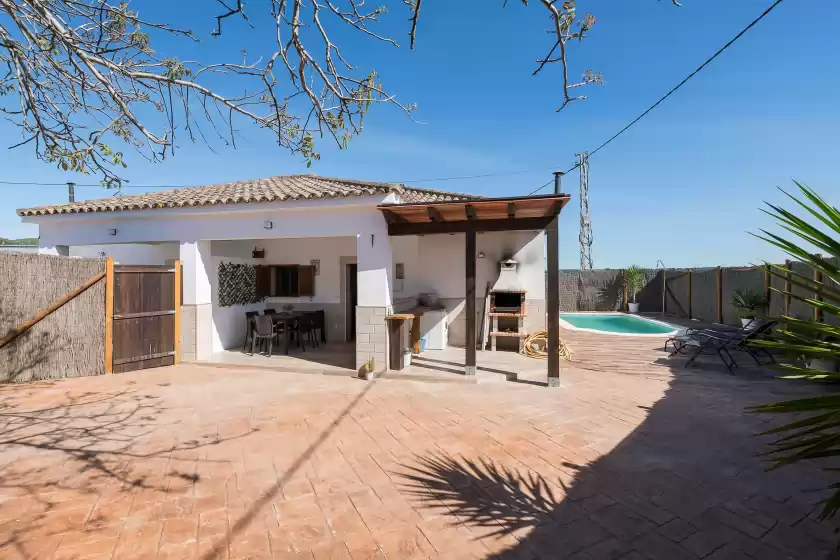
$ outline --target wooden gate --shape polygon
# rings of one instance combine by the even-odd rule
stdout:
[[[180,329],[181,281],[180,264],[177,260],[173,266],[115,266],[110,258],[106,272],[108,279],[106,294],[106,371],[119,373],[174,364],[178,362],[180,351]]]

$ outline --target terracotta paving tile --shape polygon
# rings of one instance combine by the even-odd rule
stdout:
[[[161,548],[168,546],[174,546],[198,542],[198,532],[199,520],[198,516],[191,516],[187,517],[166,519],[163,524],[163,528],[161,536]]]
[[[252,532],[245,534],[231,536],[229,542],[229,554],[231,559],[246,558],[269,558],[272,554],[268,533],[264,531],[262,532]]]
[[[650,521],[638,515],[631,509],[621,504],[615,504],[598,511],[589,517],[603,527],[612,534],[622,540],[627,541],[631,541],[640,536],[656,529],[656,525]]]
[[[596,494],[580,501],[579,504],[584,510],[590,514],[592,514],[609,507],[615,503],[615,500],[604,494]]]
[[[366,535],[355,535],[347,538],[343,541],[349,552],[353,560],[383,560],[385,559],[379,546],[372,536],[368,534]]]
[[[73,542],[68,540],[65,545],[64,539],[58,547],[52,558],[55,560],[66,560],[111,558],[117,543],[117,536],[105,539],[97,540],[90,542]]]
[[[197,543],[184,543],[176,545],[168,544],[162,545],[158,552],[157,559],[162,560],[192,560],[198,557],[198,548]]]
[[[354,560],[350,552],[344,542],[338,542],[326,548],[312,551],[312,553],[314,560]]]
[[[422,532],[417,526],[404,525],[393,527],[392,531],[375,536],[376,541],[386,558],[398,560],[408,560],[425,559],[436,552],[434,548]]]
[[[687,521],[680,519],[673,519],[659,528],[659,531],[668,538],[675,542],[680,542],[697,532],[698,529]]]
[[[54,553],[61,543],[65,535],[59,535],[22,541],[10,538],[5,533],[0,542],[14,541],[7,546],[0,547],[0,558],[19,558],[26,560],[45,558],[52,558]]]
[[[386,379],[367,384],[348,377],[186,365],[121,375],[4,387],[4,406],[38,415],[48,427],[55,410],[73,427],[94,427],[101,412],[144,407],[142,413],[108,425],[109,442],[66,439],[56,448],[0,448],[0,536],[33,558],[67,557],[154,558],[279,558],[391,559],[395,558],[572,559],[738,558],[767,560],[826,557],[835,542],[833,527],[812,517],[813,506],[832,479],[809,464],[766,473],[756,457],[766,443],[756,436],[771,421],[742,413],[746,405],[812,394],[821,389],[783,382],[746,367],[735,378],[713,367],[683,368],[683,361],[666,359],[658,340],[562,332],[574,351],[574,361],[564,364],[560,391],[499,380],[499,374],[479,370],[476,384],[428,383]],[[522,379],[544,379],[544,363],[506,352],[479,354],[479,366],[516,372]],[[428,357],[459,364],[461,350],[429,351]],[[0,539],[0,558],[21,556]],[[100,450],[91,459],[72,448],[76,445]],[[450,374],[426,370],[421,373],[445,380]],[[343,418],[339,416],[363,390],[364,394]],[[92,402],[65,407],[73,399]]]
[[[629,543],[621,541],[615,538],[608,538],[593,545],[570,557],[575,560],[583,559],[590,560],[614,560],[619,558],[623,558],[632,550],[633,545]]]
[[[645,555],[653,560],[693,560],[697,558],[695,554],[676,544],[671,541],[657,532],[651,532],[634,541],[634,547]]]

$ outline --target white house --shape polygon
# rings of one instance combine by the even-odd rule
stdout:
[[[435,293],[447,310],[450,345],[464,346],[468,333],[475,337],[475,322],[466,318],[483,310],[486,286],[498,278],[500,260],[510,258],[520,262],[517,273],[528,305],[527,330],[545,328],[546,296],[546,228],[550,231],[568,195],[495,199],[398,185],[304,175],[293,175],[18,210],[23,221],[39,225],[39,251],[67,255],[110,256],[120,264],[166,264],[180,259],[183,269],[182,360],[207,360],[216,352],[241,346],[245,335],[244,312],[288,303],[302,309],[325,309],[329,341],[355,341],[357,367],[373,356],[379,368],[387,364],[385,316],[415,304],[419,294]],[[222,306],[218,296],[221,263],[276,266],[266,300],[245,305]],[[293,268],[314,276],[314,283],[298,290],[289,286],[285,274]],[[476,268],[470,284],[470,269]]]

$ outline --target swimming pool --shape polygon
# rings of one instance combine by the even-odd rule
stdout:
[[[658,336],[671,334],[675,334],[679,329],[669,324],[638,316],[618,313],[560,313],[560,320],[561,326],[573,330],[578,330],[620,335]]]

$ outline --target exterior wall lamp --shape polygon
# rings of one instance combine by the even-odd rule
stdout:
[[[265,221],[264,224],[264,229],[269,230],[273,228],[273,222],[269,221]]]
[[[108,232],[109,235],[113,236],[117,235],[117,229],[109,229]]]

